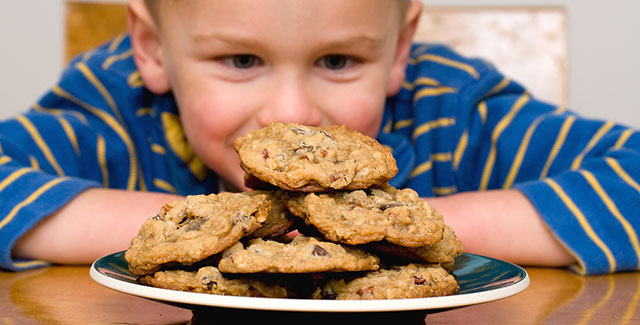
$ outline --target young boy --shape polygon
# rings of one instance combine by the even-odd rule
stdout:
[[[612,123],[584,119],[561,108],[542,103],[483,61],[463,58],[436,44],[413,45],[411,41],[421,10],[421,2],[378,0],[282,0],[152,1],[132,0],[128,2],[130,33],[73,60],[57,85],[26,114],[0,124],[0,267],[15,270],[51,263],[88,263],[103,255],[126,249],[145,218],[156,213],[165,202],[186,195],[245,189],[238,159],[230,144],[235,138],[275,120],[312,125],[345,124],[392,148],[400,171],[390,184],[415,189],[443,214],[468,251],[530,265],[571,266],[583,275],[638,269],[640,252],[637,233],[640,228],[640,135],[635,131]]]

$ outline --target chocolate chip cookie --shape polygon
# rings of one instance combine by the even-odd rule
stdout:
[[[442,240],[434,244],[420,247],[411,248],[392,244],[384,241],[372,243],[366,246],[376,253],[387,258],[396,259],[401,259],[431,263],[449,264],[454,262],[455,257],[462,255],[464,247],[462,243],[457,237],[451,227],[445,225],[445,227]]]
[[[255,273],[259,272],[274,273],[294,273],[331,272],[374,270],[379,268],[379,259],[357,248],[351,247],[330,242],[323,242],[311,237],[298,235],[289,243],[283,243],[259,239],[253,239],[245,249],[243,244],[239,243],[224,251],[217,267],[224,273]]]
[[[287,206],[293,214],[304,219],[306,223],[312,225],[329,240],[354,245],[362,244],[384,240],[397,245],[407,247],[420,247],[437,243],[443,238],[444,223],[442,215],[434,209],[412,189],[396,189],[389,185],[364,190],[346,191],[336,191],[328,193],[312,193],[301,195],[290,194],[291,198],[287,200]]]
[[[449,295],[456,293],[459,287],[454,277],[438,265],[414,264],[403,266],[395,266],[389,269],[382,269],[366,273],[366,275],[351,280],[339,279],[330,279],[323,287],[318,289],[312,296],[316,299],[360,300],[369,299],[391,299],[414,298],[431,297]]]
[[[223,295],[261,297],[284,298],[290,297],[287,288],[276,283],[270,282],[255,278],[242,278],[234,279],[225,277],[215,266],[205,266],[196,271],[174,270],[159,271],[151,275],[144,276],[139,278],[139,282],[143,284],[166,289]]]
[[[189,196],[184,200],[175,201],[164,205],[158,214],[147,219],[131,242],[130,246],[125,255],[131,273],[138,276],[152,273],[158,270],[164,264],[169,263],[192,264],[224,250],[234,244],[241,238],[259,228],[266,219],[272,205],[265,194],[247,193],[226,193]]]
[[[342,189],[347,190],[362,189],[388,182],[397,172],[396,162],[389,150],[374,139],[342,126],[313,127],[296,124],[286,124],[274,122],[264,128],[253,131],[235,140],[233,146],[239,156],[243,170],[256,178],[285,190],[311,192],[332,189]]]
[[[284,199],[285,194],[283,190],[267,191],[260,191],[256,190],[247,193],[255,193],[252,195],[257,195],[261,194],[266,195],[271,204],[271,208],[266,220],[262,223],[261,227],[256,230],[249,235],[250,238],[276,239],[280,238],[289,232],[295,229],[296,224],[299,219],[291,214],[285,204]]]

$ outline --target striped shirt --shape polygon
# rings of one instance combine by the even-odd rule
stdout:
[[[640,269],[640,246],[637,232],[640,227],[640,135],[636,130],[612,122],[586,119],[566,109],[539,101],[521,86],[503,75],[485,60],[464,58],[444,46],[435,44],[415,44],[407,70],[407,78],[400,92],[387,100],[378,141],[391,148],[398,164],[398,174],[390,183],[397,187],[411,187],[424,197],[448,195],[466,191],[516,188],[527,197],[556,236],[579,261],[572,269],[584,275]],[[217,178],[191,150],[183,134],[175,102],[171,95],[154,95],[145,88],[133,61],[129,38],[124,35],[71,61],[58,83],[27,113],[0,123],[0,268],[18,270],[47,264],[46,261],[21,260],[11,257],[11,249],[17,239],[44,218],[59,209],[81,191],[93,187],[167,192],[185,195],[218,192]]]

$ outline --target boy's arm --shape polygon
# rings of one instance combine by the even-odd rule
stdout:
[[[448,196],[425,198],[431,205],[445,216],[445,222],[453,228],[456,234],[462,241],[467,252],[490,256],[523,265],[558,266],[565,266],[573,264],[577,261],[554,235],[525,196],[517,190],[497,190],[465,192]]]
[[[52,263],[67,264],[87,264],[102,256],[127,249],[131,240],[137,233],[143,222],[149,217],[157,213],[163,204],[182,197],[170,194],[119,190],[114,189],[92,188],[81,193],[55,213],[44,219],[17,241],[13,249],[13,257],[19,259],[30,259],[44,260]]]
[[[407,85],[394,99],[390,120],[385,124],[382,134],[403,135],[411,141],[412,152],[404,153],[401,146],[394,152],[409,169],[398,182],[404,186],[414,188],[424,197],[443,196],[427,199],[442,211],[446,222],[452,225],[468,250],[532,265],[571,265],[577,272],[586,274],[607,273],[640,269],[640,183],[640,131],[613,122],[585,118],[564,108],[542,102],[516,82],[506,77],[482,60],[463,58],[442,45],[416,46],[407,71]],[[575,263],[561,249],[569,251]]]
[[[515,86],[508,86],[505,90],[483,98],[477,105],[475,114],[464,131],[468,137],[468,147],[460,151],[462,158],[456,162],[460,188],[471,186],[480,193],[454,195],[443,199],[444,209],[453,208],[451,216],[466,235],[469,248],[525,264],[534,265],[569,265],[580,273],[591,274],[640,269],[640,245],[638,237],[640,222],[637,212],[640,207],[640,168],[640,135],[636,130],[608,121],[588,119],[559,107],[548,105]]]
[[[164,202],[163,195],[137,192],[178,192],[194,183],[198,193],[215,191],[210,180],[197,178],[182,157],[176,156],[163,131],[160,115],[172,107],[156,107],[154,100],[140,84],[133,61],[126,53],[130,53],[128,36],[122,35],[108,44],[78,57],[70,62],[59,82],[36,103],[30,111],[15,118],[0,122],[0,269],[18,270],[45,265],[51,262],[90,262],[92,258],[113,248],[123,249],[127,247],[125,243],[150,213],[155,213]],[[105,191],[98,188],[117,188],[129,191]],[[143,210],[147,203],[150,210]],[[128,224],[126,218],[133,218]]]

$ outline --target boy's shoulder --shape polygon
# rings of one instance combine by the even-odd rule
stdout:
[[[66,72],[71,72],[74,70],[81,70],[81,72],[88,72],[93,75],[119,82],[121,81],[129,87],[134,88],[143,86],[141,78],[133,59],[133,51],[131,47],[130,38],[128,32],[117,36],[111,40],[93,49],[78,55],[69,62]]]
[[[498,73],[494,65],[487,61],[481,58],[469,57],[458,52],[451,47],[444,44],[432,43],[415,43],[412,47],[407,69],[407,82],[414,83],[429,83],[435,85],[446,85],[452,87],[459,88],[465,85],[483,80],[486,76],[491,76]]]
[[[418,99],[426,96],[441,98],[441,95],[456,96],[470,100],[482,95],[505,77],[491,63],[481,58],[468,57],[443,44],[433,43],[415,43],[412,47],[408,62],[405,80],[400,91],[394,98],[415,104]]]

